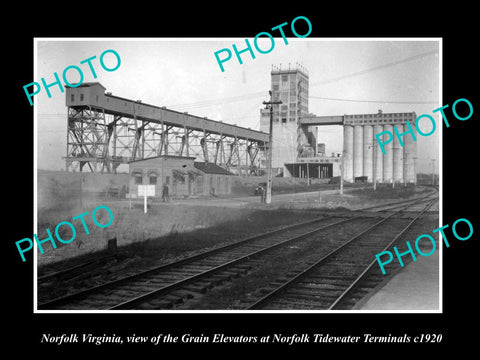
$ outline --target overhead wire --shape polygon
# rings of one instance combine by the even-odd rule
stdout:
[[[425,57],[439,52],[437,48],[433,50],[418,54],[391,62],[380,65],[367,69],[340,76],[309,84],[309,87],[313,87],[341,80],[352,77],[363,75],[370,72],[377,71],[389,67]]]
[[[323,100],[338,101],[347,102],[368,103],[379,103],[400,104],[436,104],[439,102],[437,101],[403,101],[381,100],[370,100],[352,99],[330,98],[328,97],[312,96],[310,94],[309,99],[318,99]]]
[[[437,48],[433,50],[429,51],[404,58],[391,62],[383,64],[370,68],[351,73],[309,84],[309,88],[314,87],[362,75],[400,64],[408,62],[428,56],[439,52]],[[190,103],[177,104],[168,106],[169,108],[180,107],[183,109],[191,109],[211,106],[241,101],[248,100],[265,95],[266,91],[261,91],[230,97],[221,98]],[[404,102],[380,101],[372,101],[371,102],[397,103],[416,104],[429,104],[433,102],[410,102],[412,101]],[[326,100],[334,100],[332,97]],[[349,101],[349,99],[345,99],[345,101]]]
[[[400,64],[408,62],[438,53],[438,49],[433,50],[418,54],[391,62],[383,64],[370,68],[336,77],[308,84],[310,88],[362,75]],[[220,105],[229,103],[249,100],[267,95],[265,91],[260,91],[236,96],[200,101],[198,102],[170,105],[166,108],[181,108],[182,111],[195,109],[205,107]],[[309,94],[309,99],[314,99],[332,101],[367,103],[379,103],[402,104],[434,104],[438,102],[434,101],[405,101],[383,100],[348,99],[314,96]],[[56,116],[61,114],[38,114],[43,117]]]

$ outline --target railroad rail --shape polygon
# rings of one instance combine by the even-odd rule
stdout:
[[[291,226],[285,227],[214,249],[206,251],[190,257],[129,276],[55,299],[48,301],[38,306],[39,310],[52,309],[110,309],[115,310],[136,309],[169,308],[210,288],[234,277],[240,276],[249,271],[255,261],[265,261],[269,254],[282,247],[298,242],[313,242],[317,233],[348,223],[354,229],[366,226],[377,219],[365,217],[363,211],[353,211],[319,218]],[[412,203],[423,201],[423,197],[416,200]]]
[[[105,291],[109,292],[112,288],[127,287],[132,286],[132,288],[137,287],[137,291],[141,292],[134,283],[143,281],[144,279],[152,277],[158,277],[162,274],[166,274],[166,281],[170,280],[171,284],[177,283],[181,278],[188,278],[206,271],[212,270],[211,273],[218,271],[227,258],[235,259],[237,257],[242,256],[246,258],[253,256],[255,247],[262,249],[277,245],[287,238],[299,237],[311,231],[315,230],[320,231],[318,224],[326,221],[331,221],[325,226],[333,226],[337,223],[343,221],[351,219],[349,218],[345,219],[343,215],[323,217],[305,222],[282,228],[210,250],[205,251],[195,255],[157,267],[123,278],[100,285],[72,294],[55,299],[39,305],[38,309],[50,309],[60,308],[86,298],[92,295],[97,295]],[[124,294],[123,298],[128,297],[132,298],[132,295]],[[203,260],[204,264],[197,264]],[[128,293],[132,293],[132,291],[125,290]],[[191,267],[191,269],[186,269],[186,267]],[[112,306],[119,304],[110,304]]]
[[[257,301],[247,307],[248,310],[270,309],[279,310],[283,309],[334,310],[351,295],[356,286],[369,275],[372,268],[375,264],[375,254],[390,248],[438,199],[429,199],[423,209],[411,220],[396,216],[407,208],[418,203],[410,203],[380,220],[322,256],[320,259],[305,269],[301,269],[292,277],[278,285]],[[385,231],[385,226],[387,222],[391,231]],[[420,199],[420,203],[426,199]]]
[[[47,273],[37,277],[38,283],[46,282],[55,279],[63,279],[68,278],[70,279],[78,276],[85,275],[85,270],[92,269],[96,270],[106,264],[110,264],[108,263],[116,257],[113,253],[108,255],[102,256],[67,268],[52,272]]]
[[[402,208],[405,204],[412,204],[418,207],[431,201],[436,198],[436,194],[428,194],[423,197],[418,198],[413,200],[411,199],[405,200],[389,203],[376,205],[372,207],[364,208],[358,210],[362,211],[372,212],[378,212],[389,211]],[[414,208],[409,210],[415,212]]]

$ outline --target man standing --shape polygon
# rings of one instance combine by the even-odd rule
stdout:
[[[168,202],[169,200],[169,189],[167,184],[165,183],[162,189],[162,198],[163,202]]]
[[[265,203],[266,196],[266,192],[264,187],[261,184],[259,187],[259,191],[261,198],[261,203]]]

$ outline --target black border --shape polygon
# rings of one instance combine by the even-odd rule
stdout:
[[[478,246],[478,216],[471,205],[475,205],[478,193],[476,189],[477,119],[479,110],[478,91],[474,92],[475,81],[479,79],[474,34],[474,8],[453,5],[448,11],[436,11],[433,7],[422,11],[405,3],[385,4],[378,8],[367,8],[362,5],[343,4],[337,9],[326,7],[324,3],[318,3],[310,10],[303,4],[290,4],[287,9],[278,4],[248,6],[244,3],[213,6],[202,5],[198,11],[185,4],[183,10],[174,10],[160,3],[153,5],[127,4],[105,9],[83,7],[69,11],[23,12],[18,31],[14,36],[11,29],[6,29],[8,55],[4,55],[7,80],[5,99],[10,106],[5,110],[14,116],[5,116],[3,132],[11,150],[4,154],[5,179],[16,178],[13,183],[4,185],[5,200],[4,208],[8,220],[4,226],[7,231],[4,244],[6,262],[4,294],[7,337],[5,343],[14,350],[31,349],[36,356],[60,351],[59,354],[100,353],[132,350],[139,354],[152,350],[159,355],[163,349],[202,352],[212,348],[221,353],[227,347],[237,352],[247,348],[272,350],[275,346],[282,351],[306,349],[319,351],[342,348],[354,350],[367,348],[370,353],[392,346],[399,351],[406,349],[434,351],[457,345],[463,350],[475,344],[476,324],[469,321],[475,313],[475,269]],[[313,25],[312,37],[443,37],[443,74],[444,104],[451,104],[459,98],[467,98],[474,106],[474,116],[467,121],[450,121],[451,127],[443,129],[443,224],[452,224],[457,218],[468,218],[474,225],[474,236],[468,242],[451,241],[451,247],[444,250],[444,314],[127,314],[33,314],[33,256],[22,263],[13,242],[33,234],[33,111],[26,101],[22,86],[33,81],[33,37],[237,37],[248,38],[300,15],[308,17]],[[360,344],[356,345],[310,344],[287,346],[180,344],[154,346],[90,346],[68,345],[63,346],[40,344],[41,333],[89,333],[99,335],[107,334],[152,336],[160,333],[210,335],[217,333],[260,336],[275,333],[287,334],[318,333],[337,335],[360,335],[370,333],[378,335],[395,335],[429,333],[444,334],[441,344],[407,345]]]

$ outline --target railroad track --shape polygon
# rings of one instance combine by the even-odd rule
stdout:
[[[43,303],[38,306],[39,310],[52,309],[106,309],[117,310],[140,309],[159,309],[170,308],[209,289],[233,278],[244,275],[254,266],[266,261],[276,250],[290,246],[318,242],[315,235],[325,231],[338,232],[338,226],[349,225],[349,231],[357,231],[375,222],[375,218],[365,218],[362,212],[353,212],[346,214],[339,214],[325,217],[280,229],[215,249],[201,253],[191,257],[145,271],[133,275]]]
[[[113,254],[102,256],[64,269],[52,272],[47,273],[37,277],[38,284],[55,280],[71,279],[75,278],[85,276],[85,272],[92,271],[90,270],[96,271],[104,266],[109,264],[115,257],[116,256]]]
[[[265,295],[245,308],[249,310],[257,310],[261,309],[270,310],[333,310],[349,308],[353,305],[351,300],[353,295],[357,298],[374,287],[385,278],[377,271],[372,271],[376,263],[375,254],[388,249],[407,232],[426,211],[438,200],[429,198],[428,201],[413,219],[398,216],[404,209],[422,202],[427,199],[421,199],[417,202],[411,203],[385,217],[366,229],[359,232],[351,238],[322,256],[307,268],[299,269],[287,279],[274,282]],[[359,285],[364,285],[360,290]]]
[[[55,299],[51,300],[39,305],[38,309],[110,309],[127,307],[127,299],[132,300],[136,299],[136,303],[141,303],[140,299],[146,299],[145,295],[153,296],[152,291],[160,290],[164,293],[168,290],[170,291],[210,275],[214,277],[221,270],[234,265],[234,261],[238,263],[237,267],[221,276],[208,281],[204,284],[198,282],[189,288],[184,296],[189,297],[187,292],[203,292],[209,287],[220,282],[222,278],[239,276],[248,270],[249,266],[242,266],[241,261],[256,255],[280,245],[301,237],[313,231],[321,231],[322,225],[328,227],[344,221],[348,221],[352,218],[341,214],[336,216],[329,216],[286,227],[211,250],[206,251],[196,255],[129,276]]]
[[[359,209],[359,211],[372,211],[376,212],[393,210],[402,208],[405,204],[412,204],[419,205],[430,202],[432,200],[438,198],[438,191],[433,191],[429,193],[420,197],[408,199],[392,202],[370,206]],[[412,209],[409,210],[412,211]]]
[[[422,210],[424,205],[428,203],[436,198],[436,194],[432,194],[427,196],[416,201],[407,200],[399,202],[395,204],[385,204],[377,205],[373,208],[364,209],[364,211],[371,212],[371,211],[376,212],[382,212],[393,211],[399,209],[408,204],[415,205],[410,207],[409,212],[418,212],[418,209]]]

